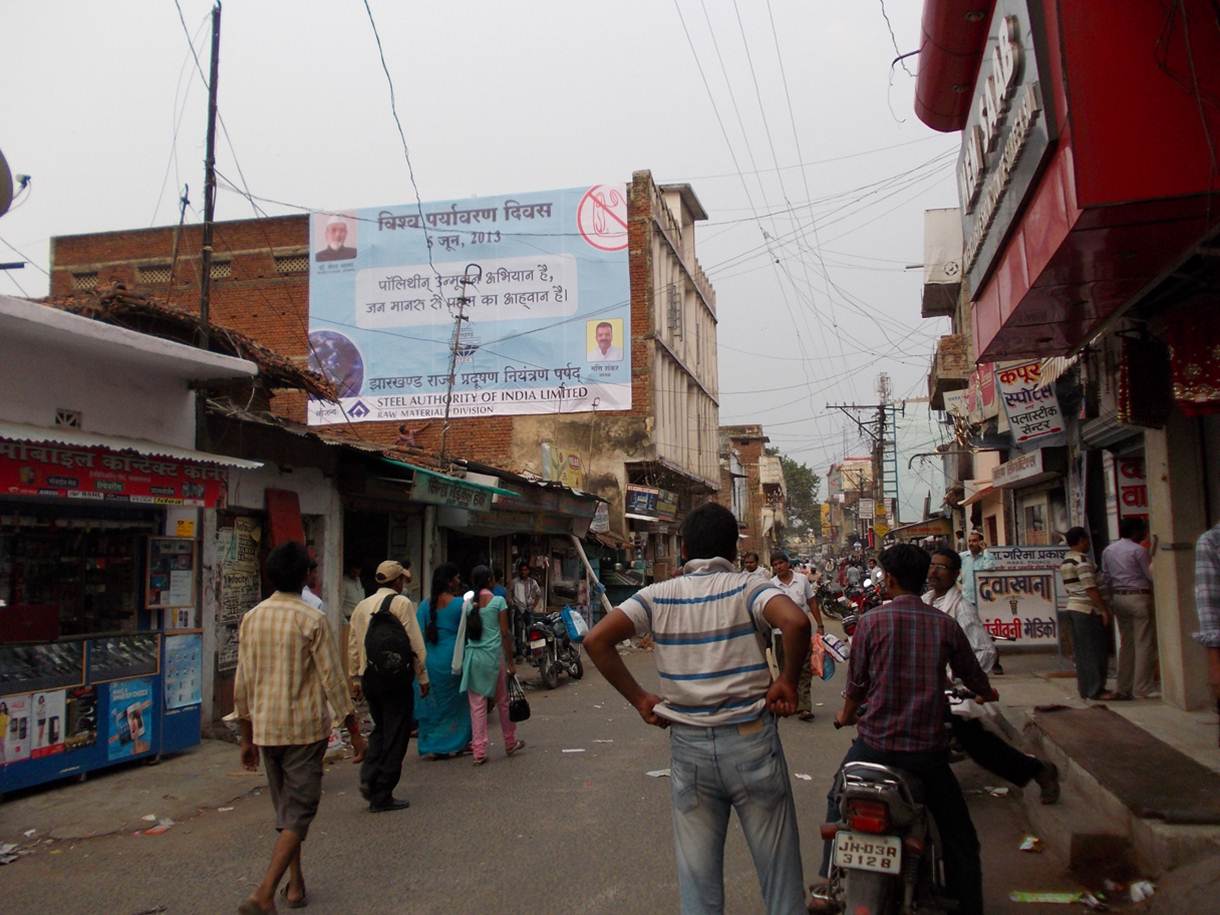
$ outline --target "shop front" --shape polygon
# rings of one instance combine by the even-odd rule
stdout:
[[[1014,453],[1009,460],[998,465],[993,472],[992,487],[1011,493],[1017,544],[1049,545],[1055,542],[1057,532],[1064,532],[1070,527],[1065,482],[1067,466],[1066,447],[1037,448],[1026,453]]]
[[[254,464],[225,457],[65,430],[21,430],[13,423],[0,427],[0,720],[0,794],[128,761],[182,750],[200,742],[203,686],[202,630],[198,616],[200,580],[198,510],[223,505],[229,468]]]
[[[1184,709],[1209,703],[1205,653],[1192,641],[1194,543],[1220,516],[1216,446],[1220,390],[1217,358],[1220,219],[1215,141],[1220,132],[1220,112],[1209,102],[1220,89],[1220,36],[1211,0],[1126,4],[1116,17],[1108,5],[1084,0],[990,0],[964,16],[953,0],[926,0],[915,113],[937,131],[962,131],[957,171],[964,245],[962,271],[978,361],[1075,359],[1083,405],[1068,416],[1068,520],[1089,526],[1096,548],[1115,535],[1122,514],[1146,508],[1155,545],[1151,560],[1164,699]],[[1017,527],[1035,528],[1040,511],[1054,530],[1056,504],[1033,493],[1016,505]],[[1052,418],[1039,402],[1022,412],[1031,423]]]

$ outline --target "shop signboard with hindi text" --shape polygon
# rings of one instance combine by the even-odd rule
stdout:
[[[1007,639],[1017,646],[1039,646],[1054,647],[1058,645],[1059,622],[1057,617],[1055,576],[1050,569],[1030,570],[1003,570],[993,569],[975,571],[977,608],[984,627],[992,636]]]
[[[27,496],[47,496],[92,501],[121,502],[144,505],[189,506],[213,508],[224,505],[227,473],[223,467],[142,455],[117,453],[103,448],[74,447],[0,439],[0,494]]]
[[[985,552],[987,570],[1048,572],[1055,580],[1057,609],[1060,613],[1066,611],[1067,594],[1061,578],[1061,566],[1067,549],[1066,545],[1027,545],[988,547]]]
[[[976,297],[1057,139],[1051,94],[1042,92],[1047,58],[1041,4],[1020,0],[998,0],[991,15],[985,49],[973,89],[974,97],[962,135],[957,174],[962,220],[964,270],[971,298]]]
[[[1019,447],[1034,443],[1044,446],[1064,437],[1064,421],[1052,383],[1044,383],[1041,376],[1041,360],[998,366],[996,372],[997,387],[1007,416],[1013,441]]]
[[[631,338],[626,185],[610,183],[560,190],[356,210],[340,214],[314,214],[311,218],[310,365],[335,382],[341,402],[310,401],[309,424],[429,419],[449,415],[459,417],[622,410],[631,408]],[[464,318],[454,347],[454,325],[460,311]],[[450,378],[450,358],[456,349],[456,365]]]

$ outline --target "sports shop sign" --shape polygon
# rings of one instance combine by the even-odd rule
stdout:
[[[975,100],[963,133],[957,176],[962,213],[966,277],[972,297],[977,293],[1038,174],[1055,138],[1054,119],[1041,90],[1039,57],[1045,34],[1040,13],[1024,0],[998,0],[986,43],[990,51],[982,60],[975,89]]]

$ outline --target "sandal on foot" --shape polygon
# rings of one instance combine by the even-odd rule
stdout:
[[[506,749],[506,756],[510,756],[520,750],[525,749],[526,743],[524,740],[518,739],[512,747]]]
[[[294,909],[305,908],[308,904],[308,897],[307,893],[303,894],[299,899],[293,900],[288,897],[288,888],[286,884],[280,889],[280,894],[286,907]]]
[[[487,761],[487,756],[479,757],[475,756],[473,760],[473,766],[480,766],[484,765]]]

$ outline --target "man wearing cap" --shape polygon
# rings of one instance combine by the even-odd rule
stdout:
[[[335,215],[328,220],[325,230],[326,247],[316,253],[315,258],[316,262],[325,262],[352,259],[356,257],[357,253],[356,249],[346,245],[348,227],[346,219],[341,216]]]
[[[401,593],[408,580],[408,572],[402,563],[388,559],[377,567],[375,579],[379,587],[375,593],[358,603],[351,616],[348,647],[352,695],[358,700],[367,699],[374,726],[361,772],[361,793],[369,802],[369,810],[375,812],[403,809],[409,806],[408,800],[393,798],[393,791],[400,779],[402,762],[408,747],[414,700],[410,682],[403,689],[366,695],[364,691],[364,675],[367,665],[365,641],[372,617],[390,597],[388,610],[404,627],[412,648],[414,673],[423,696],[429,692],[425,642],[416,618],[414,604]]]

